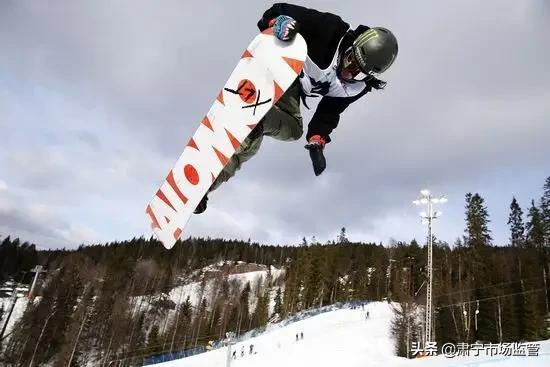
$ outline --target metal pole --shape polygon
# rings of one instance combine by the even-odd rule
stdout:
[[[38,278],[40,273],[43,271],[43,267],[40,265],[38,265],[33,269],[30,271],[35,273],[34,279],[29,292],[28,297],[29,301],[32,301],[34,294],[33,292]]]
[[[226,335],[226,339],[225,339],[227,346],[226,366],[226,367],[230,367],[231,366],[232,352],[231,354],[232,349],[232,345],[234,344],[235,333],[233,332],[227,332]]]
[[[229,367],[230,367],[231,363],[231,346],[232,346],[230,342],[228,342],[227,349],[227,350],[226,366]]]
[[[11,316],[12,314],[17,301],[17,289],[21,282],[22,283],[27,272],[25,270],[20,278],[20,282],[15,282],[11,297],[10,296],[11,302],[10,309],[5,321],[2,327],[2,329],[0,333],[0,342],[2,340]]]
[[[432,229],[433,209],[431,201],[431,194],[428,197],[428,258],[428,281],[427,290],[426,313],[426,318],[425,345],[426,347],[430,341],[431,343],[432,310],[432,275],[433,257],[432,250],[433,252],[432,233]]]
[[[10,298],[10,308],[5,321],[0,332],[0,341],[2,340],[8,324],[11,316],[12,314],[17,301],[17,296],[16,298],[17,292],[17,283],[16,283],[12,292],[12,294]]]
[[[427,243],[428,251],[428,256],[427,273],[428,277],[427,284],[426,306],[425,325],[424,342],[425,348],[432,340],[433,322],[432,318],[433,312],[432,305],[433,301],[432,297],[433,281],[433,243],[432,224],[433,220],[441,215],[441,211],[434,211],[434,204],[444,203],[448,201],[445,196],[435,197],[431,194],[429,190],[421,190],[421,196],[412,203],[416,205],[428,205],[428,212],[420,212],[423,224],[427,222],[428,226],[428,239]]]

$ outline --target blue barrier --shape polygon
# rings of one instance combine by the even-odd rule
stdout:
[[[206,350],[204,346],[200,346],[198,347],[177,352],[165,353],[145,358],[143,362],[145,366],[146,365],[150,365],[170,361],[187,357],[202,353],[204,353]]]

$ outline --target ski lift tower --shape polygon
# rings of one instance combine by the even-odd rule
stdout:
[[[433,273],[433,250],[432,221],[442,215],[442,211],[434,210],[434,204],[441,204],[447,202],[447,198],[444,196],[434,197],[429,190],[424,189],[420,192],[421,196],[412,202],[416,205],[427,205],[427,212],[425,211],[420,212],[422,224],[428,224],[428,263],[427,267],[428,277],[427,289],[426,310],[425,327],[424,344],[424,348],[428,347],[428,343],[432,341],[432,295]]]
[[[227,348],[226,363],[226,367],[230,367],[231,366],[232,352],[232,346],[235,345],[236,341],[236,334],[233,332],[226,332],[226,337],[224,340],[224,344],[226,344]]]
[[[34,291],[38,277],[39,277],[40,273],[45,271],[43,266],[41,265],[37,265],[29,272],[34,272],[35,274],[33,282],[29,291],[28,296],[29,302],[33,302],[32,301],[34,298]]]

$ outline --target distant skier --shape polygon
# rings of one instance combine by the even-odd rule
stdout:
[[[236,359],[236,350],[234,350],[232,354],[232,358],[235,359]]]
[[[369,311],[367,311],[366,314],[366,319],[369,319],[370,315]]]
[[[299,335],[300,334],[296,333],[296,341],[300,340],[299,339]]]
[[[250,344],[249,349],[249,354],[253,354],[254,345],[252,344]]]
[[[303,332],[300,332],[300,339],[304,340],[303,339]]]
[[[245,348],[243,344],[241,347],[241,357],[244,357],[245,353]]]
[[[272,26],[274,36],[283,41],[291,41],[298,32],[304,37],[308,47],[308,53],[302,73],[242,143],[211,186],[209,192],[215,190],[224,182],[228,181],[242,165],[258,152],[264,135],[283,141],[296,141],[303,135],[303,126],[300,108],[300,98],[307,109],[306,97],[322,97],[310,122],[306,136],[307,143],[305,147],[309,152],[315,175],[319,175],[326,169],[326,162],[323,151],[326,143],[330,142],[330,134],[338,125],[341,113],[351,104],[373,89],[383,89],[387,83],[376,77],[391,66],[397,56],[398,46],[396,37],[387,28],[360,25],[353,29],[337,15],[286,3],[277,3],[265,11],[257,26],[262,31]],[[206,194],[194,211],[196,215],[206,211],[208,198]]]

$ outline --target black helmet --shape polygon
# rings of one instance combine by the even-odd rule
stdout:
[[[388,29],[380,27],[373,27],[364,32],[356,38],[352,45],[353,54],[358,65],[362,72],[366,74],[378,74],[382,73],[390,67],[396,58],[398,51],[398,43],[396,37]]]

